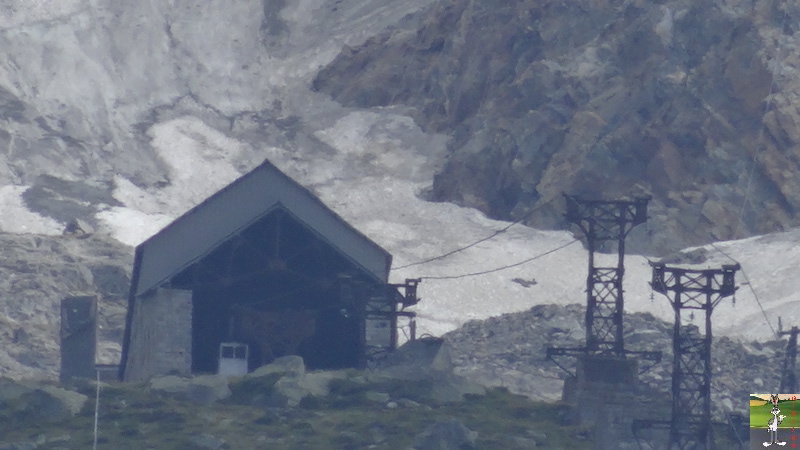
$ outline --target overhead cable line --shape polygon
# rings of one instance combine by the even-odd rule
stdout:
[[[757,159],[760,153],[762,145],[764,132],[766,125],[764,119],[772,104],[772,96],[774,92],[775,82],[775,73],[771,79],[770,87],[766,99],[762,116],[762,122],[756,142],[756,148],[752,158],[752,163],[749,172],[746,185],[744,198],[742,204],[739,218],[734,229],[732,238],[736,240],[740,226],[743,222],[744,213],[748,202],[751,189],[751,184],[757,163]],[[776,41],[776,66],[775,70],[777,75],[780,75],[781,55],[781,50],[780,43]],[[783,28],[785,29],[788,17],[788,13],[784,10]]]
[[[762,115],[762,122],[756,142],[756,148],[752,158],[752,162],[748,174],[744,197],[742,203],[740,214],[733,231],[732,238],[736,239],[741,225],[743,224],[744,214],[750,195],[753,176],[755,171],[759,154],[762,146],[764,133],[766,126],[764,119],[772,104],[772,98],[774,91],[776,75],[773,75],[768,92]],[[740,270],[756,301],[768,325],[776,337],[778,335],[769,320],[765,310],[756,293],[742,265],[736,260],[712,242],[710,245],[719,252],[740,266]],[[775,60],[776,64],[775,69],[776,74],[780,76],[781,54],[780,42],[776,42],[776,56]],[[783,27],[785,28],[787,22],[788,14],[784,11]]]
[[[732,257],[726,252],[721,249],[713,243],[709,244],[713,247],[719,252],[728,258],[732,261],[740,266],[740,270],[761,311],[764,316],[766,322],[775,336],[778,336],[777,332],[770,322],[767,315],[765,310],[760,300],[749,279],[743,266],[737,260]]]
[[[483,242],[487,241],[505,232],[513,226],[518,224],[531,216],[535,212],[552,203],[559,196],[556,196],[545,202],[527,212],[525,215],[501,229],[496,231],[485,237],[469,244],[438,256],[430,258],[417,262],[395,267],[394,270],[403,269],[409,267],[425,264],[438,260],[446,258],[456,253],[463,251]]]
[[[535,256],[516,263],[488,270],[464,274],[448,276],[424,276],[420,279],[427,280],[435,280],[456,279],[469,277],[483,275],[500,271],[519,266],[553,253],[569,246],[576,242],[580,241],[580,237],[573,240],[565,244],[541,254]]]

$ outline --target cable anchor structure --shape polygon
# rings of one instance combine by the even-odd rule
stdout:
[[[579,348],[568,348],[548,347],[547,356],[563,369],[565,368],[554,358],[560,356],[590,355],[623,358],[627,355],[635,355],[651,361],[660,361],[660,352],[637,352],[627,351],[624,347],[623,324],[623,314],[624,308],[623,287],[625,240],[629,232],[635,227],[647,221],[647,207],[650,197],[636,198],[632,201],[622,200],[607,201],[599,200],[585,200],[578,197],[566,195],[566,219],[580,228],[586,240],[589,254],[588,263],[588,273],[586,281],[587,305],[585,317],[586,346]],[[601,245],[616,242],[617,264],[612,267],[599,267],[595,265],[595,254]]]
[[[740,269],[739,265],[723,265],[721,269],[694,270],[678,267],[669,267],[661,263],[651,263],[653,271],[651,285],[653,290],[668,297],[673,307],[675,317],[673,341],[672,408],[670,421],[637,420],[633,425],[634,431],[650,428],[669,428],[669,450],[714,450],[714,442],[711,424],[711,376],[712,312],[722,299],[733,296],[737,288],[735,284],[735,274]],[[682,312],[689,309],[691,317],[696,311],[704,323],[704,335],[694,323],[682,324]]]

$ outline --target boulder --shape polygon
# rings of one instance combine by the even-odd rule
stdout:
[[[469,429],[457,419],[437,422],[428,427],[425,431],[416,437],[413,448],[417,450],[457,450],[475,448],[475,440],[478,433]]]
[[[365,395],[366,400],[377,403],[386,405],[390,401],[391,397],[388,393],[371,391],[367,391]]]
[[[260,367],[247,376],[256,377],[263,376],[277,372],[292,376],[301,377],[305,374],[305,365],[302,357],[295,355],[288,355],[277,358],[272,362]]]
[[[306,373],[302,380],[302,385],[305,389],[308,395],[323,396],[328,395],[329,391],[329,383],[335,379],[343,379],[347,377],[347,373],[344,371],[319,371]]]
[[[63,412],[64,417],[73,416],[79,413],[88,400],[87,396],[79,393],[54,386],[45,386],[40,389],[40,391],[44,392],[49,398],[54,411]]]
[[[304,388],[300,379],[295,377],[284,376],[275,383],[272,394],[266,399],[267,406],[276,407],[297,407],[304,396],[309,395]]]
[[[440,338],[428,337],[408,342],[391,353],[384,359],[378,362],[373,372],[378,375],[401,379],[418,379],[425,378],[432,374],[453,373],[453,365],[449,347],[445,340]]]
[[[77,218],[74,218],[68,221],[63,231],[63,235],[69,235],[74,236],[80,238],[87,238],[95,232],[94,228],[85,221]]]
[[[0,403],[5,403],[18,398],[24,394],[28,393],[33,390],[33,388],[10,379],[2,378],[4,379],[0,379]]]
[[[430,398],[435,401],[444,403],[462,401],[465,394],[474,394],[481,395],[485,393],[484,387],[454,373],[454,367],[448,342],[441,338],[427,337],[406,343],[377,364],[372,373],[372,377],[408,380],[423,380],[431,384]]]
[[[329,384],[331,380],[345,377],[346,373],[342,371],[330,371],[306,372],[303,359],[299,356],[291,355],[278,358],[270,364],[264,365],[245,377],[245,382],[250,382],[267,376],[280,376],[268,392],[260,392],[255,395],[250,403],[271,407],[297,407],[303,398],[310,395],[317,396],[326,396],[329,392]]]
[[[225,441],[222,439],[212,435],[205,433],[192,437],[191,441],[194,446],[199,449],[218,450],[225,448]]]
[[[187,379],[172,375],[162,377],[155,377],[150,380],[150,390],[161,391],[169,393],[177,393],[182,392],[186,389]]]
[[[82,394],[53,386],[43,386],[34,388],[19,388],[24,390],[29,389],[25,392],[8,386],[6,393],[13,391],[11,395],[7,397],[6,403],[11,409],[12,415],[24,421],[32,420],[42,422],[49,422],[67,419],[79,413],[89,398]]]
[[[395,401],[395,403],[399,406],[406,408],[414,408],[421,407],[421,404],[417,402],[410,399],[405,398],[401,398]]]
[[[227,377],[219,375],[202,375],[191,378],[183,378],[176,376],[170,376],[154,378],[150,380],[150,389],[154,391],[158,391],[177,395],[190,401],[202,404],[207,404],[228,398],[231,394]]]
[[[331,380],[345,378],[344,372],[334,371],[331,372],[319,372],[307,373],[302,376],[297,376],[285,375],[278,380],[273,387],[273,391],[268,397],[267,402],[268,406],[279,407],[296,407],[305,396],[315,396],[319,397],[328,395],[329,391],[329,384]]]
[[[188,394],[188,398],[192,401],[205,404],[214,402],[228,398],[231,394],[227,377],[218,375],[204,375],[195,377],[191,380],[190,387]]]

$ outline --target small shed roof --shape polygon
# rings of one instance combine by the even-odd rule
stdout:
[[[389,253],[349,224],[307,189],[286,175],[269,162],[265,160],[260,166],[230,184],[187,212],[136,248],[132,282],[130,294],[131,298],[142,294],[154,288],[206,255],[234,235],[249,226],[279,205],[285,208],[328,243],[378,281],[387,282],[392,259]]]

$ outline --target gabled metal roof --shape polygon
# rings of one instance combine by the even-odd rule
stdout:
[[[389,253],[349,224],[307,189],[289,177],[266,160],[261,165],[227,186],[187,212],[136,248],[130,299],[142,294],[156,287],[198,260],[218,246],[265,215],[279,203],[324,240],[378,281],[387,282],[392,259]]]

